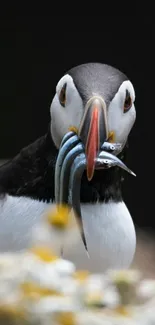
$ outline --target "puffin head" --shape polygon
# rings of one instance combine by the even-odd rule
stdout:
[[[70,131],[75,131],[83,143],[87,160],[87,176],[88,180],[92,179],[94,172],[94,162],[102,144],[106,141],[109,142],[113,142],[122,144],[122,149],[126,143],[129,134],[132,128],[136,118],[135,101],[135,92],[132,84],[125,74],[115,68],[105,64],[97,63],[89,63],[77,66],[68,71],[58,82],[56,88],[56,92],[50,108],[51,120],[51,134],[56,147],[59,149],[62,140],[65,134]]]

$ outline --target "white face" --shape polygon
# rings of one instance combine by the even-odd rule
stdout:
[[[118,91],[111,102],[108,108],[108,127],[110,132],[114,132],[114,142],[125,144],[126,141],[135,121],[136,117],[136,112],[134,104],[135,100],[135,94],[134,89],[132,83],[128,80],[122,83]],[[127,91],[130,95],[130,104],[128,101],[128,105],[125,105],[126,95]]]
[[[81,98],[74,84],[72,77],[68,75],[65,75],[65,76],[61,78],[56,87],[56,93],[54,97],[50,108],[51,120],[51,132],[53,140],[57,148],[59,148],[61,141],[63,137],[68,131],[70,127],[74,126],[77,128],[79,127],[83,114],[84,110],[83,103]],[[66,82],[66,93],[65,97],[66,97],[65,107],[62,106],[59,99],[62,88],[63,87]]]
[[[70,128],[74,127],[79,129],[80,125],[84,112],[84,107],[83,102],[77,90],[73,80],[71,76],[65,74],[60,80],[57,85],[56,89],[56,93],[54,97],[50,108],[51,120],[51,132],[53,140],[57,148],[59,148],[62,139],[64,135],[68,132]],[[118,142],[124,145],[126,141],[135,121],[136,117],[136,113],[134,104],[135,98],[135,94],[133,86],[130,81],[124,81],[120,87],[118,91],[110,103],[109,107],[107,107],[108,129],[109,133],[114,133],[114,142]],[[63,88],[66,83],[66,89],[63,93]]]

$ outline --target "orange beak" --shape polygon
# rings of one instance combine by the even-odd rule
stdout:
[[[106,107],[105,103],[102,98],[98,97],[95,96],[89,100],[86,106],[84,115],[81,124],[79,131],[79,135],[84,145],[87,162],[87,177],[89,181],[93,178],[95,167],[95,160],[98,155],[101,145],[107,140],[108,136],[107,118],[106,111]]]

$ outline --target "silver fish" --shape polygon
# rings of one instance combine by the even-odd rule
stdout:
[[[102,146],[101,145],[101,150],[106,151],[110,153],[113,153],[113,155],[117,155],[121,152],[122,148],[122,145],[119,143],[114,143],[104,142]]]
[[[75,134],[73,131],[69,131],[69,132],[65,134],[61,142],[59,150],[61,149],[61,148],[67,140],[68,140],[72,137],[76,135]]]
[[[76,157],[83,152],[84,152],[84,149],[82,143],[78,143],[74,148],[69,151],[64,160],[62,166],[60,178],[60,202],[68,203],[68,192],[69,188],[68,187],[70,175],[71,167],[73,163],[74,162]]]
[[[70,150],[75,147],[78,142],[80,141],[77,135],[74,135],[72,136],[64,142],[64,145],[62,145],[60,150],[59,151],[58,156],[56,161],[55,172],[55,197],[56,203],[59,203],[59,199],[60,183],[60,175],[63,161],[65,157]]]

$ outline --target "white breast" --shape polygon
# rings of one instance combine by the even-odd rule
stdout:
[[[79,240],[78,245],[74,246],[72,250],[66,251],[64,256],[74,261],[78,268],[87,268],[94,272],[100,272],[105,271],[110,268],[111,269],[121,269],[130,267],[131,264],[134,257],[136,245],[136,237],[135,230],[132,219],[128,210],[124,202],[117,203],[111,202],[110,203],[92,204],[82,204],[82,211],[83,221],[90,259],[88,259],[85,251],[83,247],[83,243]]]
[[[130,265],[134,256],[136,244],[136,238],[134,226],[129,212],[124,202],[118,203],[110,202],[112,203],[96,204],[82,204],[81,208],[82,210],[83,220],[85,232],[90,258],[89,260],[87,256],[79,234],[79,242],[64,251],[64,257],[69,258],[75,262],[77,266],[84,268],[85,267],[98,271],[103,271],[109,268],[128,268]],[[40,222],[49,204],[22,197],[14,197],[8,196],[5,200],[0,202],[0,251],[24,249],[29,243],[31,232],[35,225]],[[78,228],[76,233],[79,233]]]
[[[7,195],[5,199],[0,201],[0,251],[14,250],[23,249],[28,245],[30,238],[32,229],[42,218],[46,209],[49,205],[47,203],[41,202],[36,201],[29,198],[21,197],[14,197]]]
[[[136,244],[136,238],[134,225],[129,212],[124,202],[116,203],[111,201],[111,203],[92,205],[94,206],[87,206],[83,207],[83,220],[90,257],[93,256],[93,263],[98,263],[99,267],[104,270],[108,268],[128,268],[132,261],[134,256]]]

